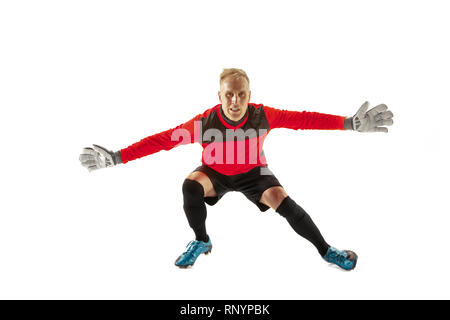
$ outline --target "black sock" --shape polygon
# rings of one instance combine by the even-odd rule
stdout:
[[[318,250],[320,255],[324,256],[328,250],[329,246],[324,239],[321,234],[319,230],[314,223],[309,215],[293,200],[289,196],[284,199],[276,210],[281,216],[285,217],[291,226],[297,233],[311,242]]]
[[[193,230],[195,234],[197,240],[207,242],[209,238],[206,231],[206,227],[205,223],[207,214],[206,206],[204,200],[204,191],[203,187],[199,182],[192,180],[186,179],[183,184],[182,190],[183,190],[184,203],[183,207],[190,226]]]

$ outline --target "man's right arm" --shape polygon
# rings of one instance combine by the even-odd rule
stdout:
[[[179,145],[198,142],[201,132],[198,122],[209,115],[214,108],[210,108],[187,122],[176,127],[147,137],[125,148],[115,152],[100,146],[94,145],[83,149],[79,157],[80,163],[90,171],[114,166],[120,163],[124,163],[164,150],[169,150]]]

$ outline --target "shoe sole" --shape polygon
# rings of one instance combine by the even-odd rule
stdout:
[[[187,265],[178,265],[174,264],[178,267],[182,269],[186,269],[190,268],[194,265],[195,261],[193,264]],[[207,254],[211,253],[212,249],[212,245],[211,248],[207,251],[202,254],[209,255]]]

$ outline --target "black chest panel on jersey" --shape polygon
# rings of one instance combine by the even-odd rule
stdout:
[[[214,137],[218,135],[222,135],[223,140],[227,140],[226,137],[232,135],[233,131],[236,133],[233,139],[239,141],[254,138],[267,133],[269,129],[268,121],[264,112],[263,105],[256,108],[254,105],[248,104],[248,117],[244,124],[237,129],[227,128],[220,118],[219,110],[217,108],[210,113],[207,117],[201,119],[201,131],[202,143],[210,143],[214,141]]]

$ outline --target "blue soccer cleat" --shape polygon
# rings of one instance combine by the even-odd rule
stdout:
[[[208,239],[208,242],[205,242],[196,240],[190,241],[187,247],[187,251],[183,253],[179,256],[175,262],[175,265],[181,268],[187,268],[193,265],[198,257],[203,253],[206,254],[210,253],[212,248],[212,244],[210,239]]]
[[[329,247],[327,253],[323,257],[327,262],[335,264],[345,270],[351,270],[355,268],[356,266],[357,261],[358,257],[353,251],[347,250],[339,250],[333,247]]]

